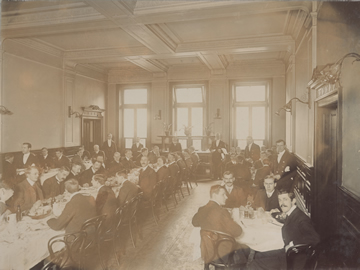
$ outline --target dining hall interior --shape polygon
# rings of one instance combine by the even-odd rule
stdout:
[[[66,269],[61,260],[72,261],[71,249],[51,250],[50,239],[66,242],[69,228],[58,223],[66,209],[81,207],[74,200],[82,194],[89,204],[98,206],[100,191],[106,186],[119,202],[125,182],[131,182],[141,192],[112,210],[114,223],[109,230],[112,236],[101,234],[110,218],[99,214],[93,224],[96,236],[90,242],[88,233],[73,234],[76,240],[96,246],[93,255],[86,254],[86,248],[79,251],[76,269],[353,269],[359,268],[360,224],[360,139],[360,75],[360,3],[355,1],[176,1],[106,0],[6,1],[1,1],[1,95],[0,100],[2,177],[0,187],[1,218],[0,229],[0,269],[56,269]],[[287,225],[282,205],[278,206],[278,215],[271,209],[255,209],[258,191],[266,192],[268,178],[273,180],[274,190],[283,196],[280,186],[286,188],[293,208],[300,209],[306,224],[291,230],[302,230],[309,227],[319,240],[313,242],[285,242],[283,222]],[[237,236],[225,231],[234,243],[241,244],[246,260],[231,267],[217,255],[206,257],[203,241],[221,237],[220,227],[210,228],[211,220],[199,220],[203,206],[215,202],[222,214],[237,226]],[[32,189],[36,203],[25,209],[19,189],[33,177],[40,190]],[[282,267],[270,265],[279,257],[270,258],[270,263],[255,264],[262,253],[281,250],[284,263]],[[239,189],[242,197],[234,207],[222,206],[220,195],[229,197],[228,182],[232,189]],[[44,183],[52,177],[63,185],[61,194],[48,195]],[[275,168],[284,152],[291,157],[291,163],[284,165],[280,173]],[[302,267],[292,266],[294,255],[288,250],[304,255]],[[155,177],[150,187],[145,186],[144,173],[149,168]],[[73,215],[94,218],[86,208]],[[257,179],[261,168],[269,167],[268,173]],[[180,165],[173,176],[170,167],[174,162]],[[158,173],[163,166],[167,175],[162,181]],[[50,209],[40,213],[35,211],[33,205]],[[247,168],[238,173],[230,164]],[[240,254],[231,248],[231,257]],[[36,158],[25,167],[26,159]],[[41,162],[48,156],[48,163]],[[44,197],[36,195],[39,190]]]

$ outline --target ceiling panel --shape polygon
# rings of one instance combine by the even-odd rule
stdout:
[[[89,31],[85,32],[65,34],[50,35],[46,36],[42,36],[38,37],[38,39],[66,51],[73,50],[104,48],[117,48],[122,47],[143,46],[143,45],[121,29],[111,29],[109,30]]]
[[[280,52],[263,52],[259,53],[255,53],[239,54],[234,54],[230,55],[231,62],[232,61],[238,61],[252,59],[278,59],[279,53]]]
[[[104,68],[109,69],[127,69],[138,68],[138,66],[132,63],[127,61],[123,61],[123,62],[103,63],[96,64]]]
[[[202,62],[196,57],[186,57],[182,58],[174,58],[162,59],[162,63],[163,62],[167,65],[171,66],[174,65],[191,64],[199,64]]]
[[[235,38],[270,35],[277,35],[282,34],[287,12],[278,12],[267,14],[256,14],[249,16],[218,18],[210,20],[191,21],[183,22],[175,22],[165,24],[184,42],[199,41],[229,39]]]

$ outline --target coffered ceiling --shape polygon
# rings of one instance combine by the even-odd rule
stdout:
[[[302,26],[309,23],[312,2],[280,1],[276,2],[214,1],[167,1],[135,0],[121,1],[112,0],[56,1],[2,2],[2,10],[1,27],[2,39],[9,38],[35,47],[46,48],[48,52],[62,57],[67,61],[96,68],[106,72],[114,70],[144,69],[152,73],[165,72],[175,66],[203,66],[213,71],[224,70],[230,65],[245,61],[287,61],[294,48],[294,41],[297,37]]]

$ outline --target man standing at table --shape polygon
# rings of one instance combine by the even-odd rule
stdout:
[[[245,206],[247,202],[247,196],[243,189],[243,188],[236,186],[233,185],[235,179],[232,172],[228,171],[225,171],[223,175],[224,188],[225,188],[227,198],[225,203],[225,207],[228,208],[238,208],[241,206]]]
[[[225,188],[220,185],[215,185],[210,188],[210,199],[208,203],[204,206],[200,207],[198,211],[194,216],[192,220],[193,226],[197,227],[201,227],[202,230],[213,230],[225,233],[230,235],[236,238],[242,234],[242,229],[231,217],[230,213],[226,209],[222,207],[225,203],[227,198]],[[201,249],[202,257],[205,263],[208,263],[211,258],[207,258],[207,254],[211,254],[214,252],[211,243],[202,238]],[[238,247],[241,248],[235,253],[234,260],[237,262],[246,264],[247,260],[247,254],[242,247]],[[225,252],[223,251],[218,252],[222,254]]]
[[[284,189],[290,190],[293,182],[292,177],[293,179],[295,172],[296,174],[296,163],[295,159],[291,153],[286,149],[286,144],[284,140],[278,140],[276,143],[277,151],[278,155],[276,156],[278,157],[273,160],[273,172],[277,181],[277,190]]]
[[[220,139],[220,134],[218,133],[216,133],[215,138],[211,145],[210,150],[212,153],[211,157],[212,155],[213,173],[213,177],[215,180],[220,179],[221,179],[221,175],[222,155],[222,148],[223,150],[226,146],[225,143],[221,140]]]
[[[74,155],[72,159],[72,163],[76,163],[81,165],[81,172],[87,169],[86,168],[86,167],[84,163],[83,164],[83,160],[82,157],[84,153],[84,149],[83,147],[79,147],[77,150],[76,154]]]
[[[142,148],[144,148],[143,144],[140,143],[140,139],[138,136],[135,140],[135,142],[132,146],[131,150],[134,157],[137,157],[140,153]]]
[[[113,136],[110,132],[107,137],[107,139],[103,144],[102,149],[105,153],[105,157],[108,159],[111,159],[116,151],[117,151],[117,148],[115,142],[112,140]]]
[[[64,181],[67,177],[69,174],[69,169],[66,167],[61,167],[56,175],[52,177],[45,180],[42,187],[44,196],[45,199],[52,198],[64,193],[65,190]]]
[[[260,146],[254,143],[253,137],[249,136],[247,138],[247,145],[245,148],[245,158],[248,159],[248,158],[252,159],[253,162],[257,161],[260,157]]]
[[[261,189],[257,191],[254,201],[254,207],[257,208],[261,207],[262,208],[266,211],[276,212],[280,212],[280,207],[278,197],[279,192],[276,188],[275,190],[276,184],[275,180],[273,176],[268,176],[263,180],[265,188],[266,189]]]
[[[21,182],[15,186],[13,195],[7,202],[8,205],[10,205],[10,210],[15,213],[19,205],[22,211],[30,210],[33,205],[36,201],[44,199],[42,190],[38,182],[39,174],[39,169],[34,166],[30,166],[25,170],[26,179]]]
[[[96,216],[97,214],[96,209],[96,205],[94,197],[88,194],[83,194],[79,193],[79,185],[78,181],[74,179],[70,179],[65,182],[65,189],[71,194],[70,200],[66,205],[63,211],[59,217],[50,219],[47,222],[50,228],[54,230],[61,230],[65,229],[65,233],[74,233],[79,231],[85,221]]]
[[[38,160],[36,156],[32,153],[30,152],[31,150],[32,145],[29,143],[23,143],[22,146],[22,155],[20,155],[17,159],[15,163],[17,169],[22,169],[26,168],[30,166],[37,166],[38,164]]]
[[[41,156],[40,154],[38,158],[39,164],[39,166],[42,168],[52,168],[53,166],[53,161],[51,157],[50,157],[48,153],[48,149],[45,147],[44,146],[41,150]]]

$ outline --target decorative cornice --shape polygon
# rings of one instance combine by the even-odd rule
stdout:
[[[164,24],[160,25],[158,24],[154,24],[152,25],[147,25],[147,26],[149,29],[151,31],[160,39],[165,43],[166,43],[174,52],[179,42],[178,39],[176,42],[173,38],[176,36],[166,27],[166,29]]]
[[[60,50],[38,41],[39,40],[27,38],[15,38],[17,39],[12,39],[13,41],[33,49],[58,57],[62,57],[63,56],[63,52]]]

